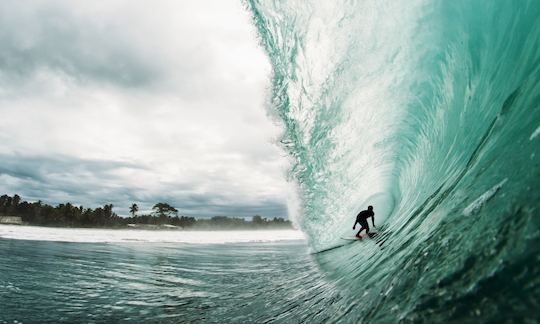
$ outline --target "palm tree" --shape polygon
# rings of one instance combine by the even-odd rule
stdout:
[[[112,215],[113,204],[108,204],[104,205],[104,208],[103,208],[107,217],[111,217]]]
[[[130,208],[130,213],[131,213],[134,218],[135,216],[135,215],[138,210],[138,206],[135,202]]]
[[[16,193],[13,197],[13,206],[16,206],[14,207],[18,206],[21,201],[21,197],[17,194]]]
[[[177,215],[178,211],[177,209],[170,205],[166,203],[158,203],[153,206],[154,213],[158,215],[160,218],[164,218],[168,216],[175,215]]]

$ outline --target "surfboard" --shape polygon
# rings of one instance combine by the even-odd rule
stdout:
[[[341,239],[346,240],[353,240],[351,241],[361,240],[365,238],[373,238],[377,236],[377,233],[375,232],[370,232],[369,235],[365,233],[363,233],[359,236],[361,237],[354,236],[352,237],[341,237]]]
[[[347,237],[340,237],[340,239],[348,241],[348,242],[343,244],[339,244],[335,246],[332,246],[322,250],[313,252],[310,254],[314,255],[319,254],[333,250],[350,244],[354,244],[354,241],[361,241],[363,238],[374,238],[374,237],[379,234],[375,232],[370,232],[370,233],[369,237],[368,236],[367,234],[363,233],[362,233],[360,238],[356,237],[357,236]]]
[[[319,254],[333,250],[353,243],[352,241],[349,242],[330,247],[322,250],[317,251],[310,253],[313,255]]]

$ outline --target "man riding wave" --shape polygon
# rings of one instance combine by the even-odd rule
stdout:
[[[369,205],[367,210],[362,211],[357,215],[356,220],[353,227],[353,231],[356,227],[356,224],[360,224],[361,228],[360,229],[356,235],[356,237],[361,238],[360,234],[364,229],[366,230],[366,234],[371,237],[370,233],[369,232],[369,227],[367,219],[371,216],[372,223],[374,228],[375,228],[373,206]]]

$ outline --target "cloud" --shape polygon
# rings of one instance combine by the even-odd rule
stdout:
[[[44,69],[69,76],[80,82],[108,82],[122,86],[144,86],[159,78],[159,67],[137,50],[137,44],[130,43],[119,30],[110,29],[105,26],[107,22],[102,18],[74,13],[66,3],[34,1],[24,2],[8,0],[0,3],[0,40],[2,47],[0,54],[0,68],[4,82],[17,81],[22,84]]]
[[[157,202],[167,202],[179,207],[181,212],[188,215],[207,216],[221,215],[250,216],[257,214],[273,216],[282,216],[287,213],[283,202],[266,198],[245,200],[237,199],[231,201],[226,193],[199,194],[193,193],[192,183],[169,183],[167,192],[148,192],[145,187],[129,186],[124,185],[130,181],[124,178],[126,172],[131,174],[143,171],[153,172],[136,164],[116,161],[96,160],[87,160],[64,156],[59,157],[39,156],[8,155],[2,154],[0,158],[2,162],[0,166],[0,180],[5,188],[12,192],[24,193],[24,198],[31,200],[43,200],[55,203],[69,202],[94,207],[112,202],[122,213],[127,214],[129,202],[136,202],[141,205],[142,210],[150,211],[151,207]],[[77,197],[77,201],[72,200]]]
[[[135,202],[146,208],[159,201],[174,203],[179,210],[194,216],[262,214],[266,216],[286,216],[285,200],[284,155],[271,143],[281,132],[268,118],[265,111],[270,67],[255,38],[255,31],[240,3],[232,0],[210,2],[161,0],[152,2],[119,0],[77,3],[65,0],[47,1],[30,0],[24,2],[8,0],[0,3],[0,113],[8,118],[0,118],[0,191],[56,203],[65,201],[92,206],[112,202],[120,214],[126,214],[128,205]]]

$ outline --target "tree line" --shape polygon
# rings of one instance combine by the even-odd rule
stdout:
[[[138,214],[139,208],[137,204],[131,204],[130,209],[131,217],[122,217],[113,212],[113,204],[109,204],[93,209],[66,203],[53,206],[46,204],[41,201],[33,202],[24,201],[16,193],[13,197],[6,195],[0,196],[0,216],[19,216],[26,224],[44,226],[73,227],[124,227],[129,224],[148,225],[171,225],[186,228],[205,229],[220,228],[224,229],[241,228],[291,228],[291,222],[282,218],[268,219],[256,214],[251,221],[238,217],[215,216],[208,219],[198,219],[186,216],[178,216],[178,210],[169,204],[160,202],[154,205],[150,214]]]

